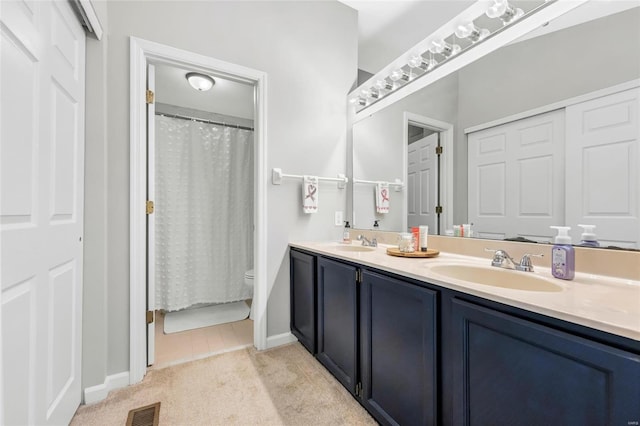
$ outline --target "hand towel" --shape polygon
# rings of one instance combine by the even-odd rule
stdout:
[[[389,198],[389,187],[388,183],[382,182],[378,182],[375,187],[376,207],[376,213],[388,213],[390,205]]]
[[[303,202],[303,212],[308,214],[317,212],[318,208],[318,177],[305,175],[303,178],[302,192]]]

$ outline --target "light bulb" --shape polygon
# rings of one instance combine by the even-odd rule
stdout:
[[[442,55],[448,58],[449,57],[455,55],[461,51],[461,47],[456,44],[451,45],[443,40],[434,40],[431,42],[431,46],[429,50],[433,53],[437,53]]]
[[[356,97],[349,100],[350,103],[356,105],[365,106],[367,103],[366,99],[365,99],[361,97]]]
[[[376,86],[378,89],[391,90],[393,89],[393,85],[389,83],[386,79],[381,79],[376,82]]]
[[[379,90],[374,87],[373,87],[369,89],[369,97],[373,99],[377,99],[381,97],[381,94]]]
[[[486,15],[490,18],[500,18],[505,26],[506,25],[524,15],[523,9],[512,7],[508,2],[508,0],[494,0],[494,4],[486,10]]]
[[[394,71],[393,71],[389,78],[393,81],[395,82],[399,80],[409,81],[410,77],[411,76],[402,69],[398,69]]]
[[[467,38],[473,43],[480,41],[487,37],[491,33],[486,29],[480,29],[473,24],[473,22],[468,22],[463,24],[462,24],[457,27],[455,33],[456,36],[462,39]]]
[[[416,55],[409,60],[408,65],[413,68],[419,68],[425,71],[429,71],[430,70],[437,65],[437,61],[432,58],[428,59],[424,59],[421,55]]]

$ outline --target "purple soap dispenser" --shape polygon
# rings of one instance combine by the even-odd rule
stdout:
[[[558,230],[558,234],[555,238],[553,248],[552,246],[551,269],[552,275],[557,278],[567,280],[573,280],[575,273],[575,252],[573,247],[571,238],[568,234],[568,231],[572,228],[561,226],[551,226],[550,228]]]

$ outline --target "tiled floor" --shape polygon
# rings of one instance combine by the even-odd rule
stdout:
[[[253,321],[249,319],[241,321],[170,334],[164,334],[164,314],[156,310],[155,333],[155,362],[152,368],[159,368],[205,357],[209,355],[223,352],[242,347],[251,346],[253,342]]]

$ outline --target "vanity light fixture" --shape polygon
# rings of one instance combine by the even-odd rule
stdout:
[[[211,89],[215,84],[215,80],[211,77],[207,75],[199,73],[194,72],[190,72],[185,75],[185,77],[191,86],[191,87],[199,91],[207,91]]]
[[[469,22],[458,25],[455,31],[455,34],[457,37],[462,39],[467,38],[473,43],[480,41],[487,37],[490,33],[488,29],[481,29],[475,26],[473,22]]]
[[[482,42],[494,36],[525,15],[524,11],[511,5],[508,0],[477,0],[478,5],[472,6],[459,17],[458,25],[449,26],[421,42],[415,47],[409,60],[398,59],[384,71],[373,77],[375,82],[369,87],[364,86],[360,92],[351,96],[350,101],[358,112],[376,103],[382,98],[428,74],[459,54],[463,54]],[[503,24],[501,28],[491,30],[477,27],[473,22],[483,14],[490,18],[499,18]],[[559,2],[559,0],[544,0],[543,4],[534,7],[527,11],[526,16],[534,14],[548,5]],[[461,39],[467,39],[471,43],[464,43],[464,48],[454,42],[447,42],[446,39],[452,40]],[[440,55],[437,59],[433,55]]]
[[[515,8],[508,3],[508,0],[494,0],[494,4],[486,10],[486,16],[490,18],[499,18],[503,21],[503,25],[507,25],[513,21],[516,20],[524,15],[523,10],[519,8]]]

